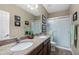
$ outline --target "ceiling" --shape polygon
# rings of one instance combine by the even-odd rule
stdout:
[[[47,11],[49,13],[58,12],[59,11],[63,11],[68,9],[70,5],[68,4],[47,4],[43,5]]]
[[[49,13],[58,12],[59,11],[63,11],[68,9],[70,5],[68,4],[44,4],[43,6],[47,11]],[[40,14],[39,10],[37,9],[39,8],[33,9],[33,10],[27,7],[27,4],[18,4],[20,5],[16,5],[27,11],[35,16],[39,16]],[[38,5],[38,7],[39,7],[39,6]],[[42,9],[41,8],[41,10],[42,10]]]
[[[28,8],[28,5],[27,7],[28,4],[19,4],[16,6],[18,6],[28,12],[35,16],[39,16],[40,14],[37,8],[32,10],[33,9]],[[34,6],[36,4],[30,4],[30,5]]]

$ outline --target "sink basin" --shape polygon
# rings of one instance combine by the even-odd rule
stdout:
[[[28,48],[32,46],[33,44],[33,42],[23,42],[19,43],[11,48],[10,50],[13,51],[20,51]]]

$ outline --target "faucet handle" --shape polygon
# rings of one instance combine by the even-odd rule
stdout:
[[[16,42],[19,43],[21,41],[17,38],[16,37]]]

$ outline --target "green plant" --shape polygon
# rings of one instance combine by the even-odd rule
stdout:
[[[34,33],[31,31],[25,31],[25,35],[32,35]]]

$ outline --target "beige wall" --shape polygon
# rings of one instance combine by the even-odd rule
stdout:
[[[9,5],[8,4],[6,5],[7,4],[3,5],[0,4],[0,10],[2,10],[6,11],[10,13],[10,37],[18,37],[16,36],[20,37],[24,35],[24,27],[25,29],[24,21],[27,20],[33,20],[34,18],[34,16],[24,10],[20,8],[15,5],[11,5],[13,4]],[[22,16],[21,17],[21,26],[19,27],[15,27],[14,22],[14,15]]]
[[[56,17],[61,16],[65,16],[69,15],[69,10],[64,10],[66,11],[55,12],[48,14],[48,18]]]
[[[79,12],[79,4],[72,4],[70,8],[70,12],[71,18],[73,16],[74,12],[77,12],[75,11]],[[75,48],[74,43],[71,45],[72,51],[73,49],[74,54],[79,54],[79,32],[78,33],[78,39],[77,44],[77,48]],[[79,27],[78,26],[78,31],[79,31]],[[77,24],[79,22],[78,20]],[[77,22],[73,23],[76,24],[76,23]],[[79,16],[78,19],[79,21]],[[74,41],[74,38],[73,39]]]
[[[79,11],[79,4],[72,4],[70,8],[70,14],[72,14],[76,11]]]
[[[36,16],[35,19],[36,20],[42,20],[42,15],[45,15],[48,19],[48,13],[46,9],[40,4],[38,8],[39,13],[40,11],[40,16]]]
[[[41,14],[42,16],[42,14],[46,16],[48,16],[48,13],[46,9],[40,4],[38,8],[38,9]]]

